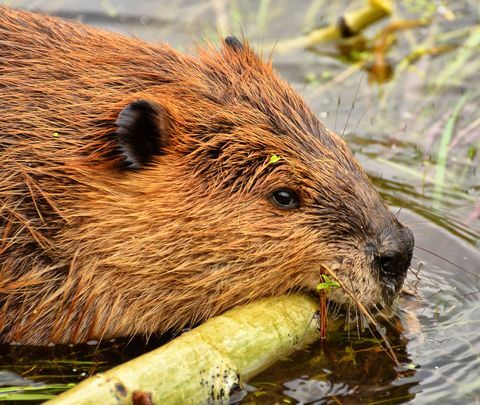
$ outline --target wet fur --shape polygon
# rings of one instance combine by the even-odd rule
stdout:
[[[319,282],[321,265],[333,266],[362,302],[367,304],[381,301],[382,287],[371,268],[373,258],[363,253],[366,240],[397,223],[340,137],[325,128],[290,87],[248,47],[223,45],[219,52],[208,46],[189,57],[163,44],[153,45],[71,22],[0,7],[0,339],[32,344],[67,342],[160,332],[190,326],[235,306],[268,295],[276,295],[300,288],[312,288]],[[161,152],[134,168],[127,163],[117,132],[117,120],[123,108],[136,100],[146,100],[162,108],[167,137]],[[300,210],[280,211],[267,198],[272,189],[281,186],[295,187],[303,199]],[[268,163],[272,153],[282,157],[278,164]],[[348,299],[336,292],[339,303]]]

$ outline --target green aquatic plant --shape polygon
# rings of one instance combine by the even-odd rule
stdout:
[[[274,164],[278,163],[281,159],[281,156],[275,155],[277,154],[272,154],[270,157],[268,164]]]
[[[447,122],[443,131],[438,151],[436,162],[435,187],[433,195],[433,205],[437,207],[440,205],[441,200],[445,183],[448,148],[453,136],[454,130],[461,111],[468,97],[468,93],[459,99]]]
[[[323,291],[328,292],[333,288],[339,288],[340,284],[336,281],[330,279],[327,274],[322,274],[322,277],[324,281],[316,285],[316,290],[319,291]]]
[[[60,393],[65,391],[77,385],[73,383],[69,383],[67,384],[38,384],[31,386],[20,386],[0,387],[0,402],[9,401],[45,401],[53,398]]]

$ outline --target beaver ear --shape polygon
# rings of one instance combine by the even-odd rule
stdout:
[[[116,132],[119,148],[124,156],[126,167],[136,169],[145,166],[151,161],[154,156],[162,155],[164,149],[168,144],[168,119],[167,114],[164,108],[150,101],[144,100],[138,100],[129,104],[120,112],[116,121],[118,128]]]
[[[224,40],[225,44],[230,48],[235,51],[239,51],[243,50],[243,43],[234,36],[227,36]]]
[[[224,39],[223,46],[224,56],[235,55],[239,56],[239,60],[243,61],[243,65],[248,64],[249,68],[252,63],[259,64],[263,65],[262,57],[258,56],[254,49],[249,46],[248,42],[244,38],[242,41],[233,36],[228,36]]]

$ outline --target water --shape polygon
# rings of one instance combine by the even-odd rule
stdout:
[[[399,213],[399,218],[414,229],[417,245],[407,287],[414,295],[401,297],[397,316],[388,328],[388,336],[402,366],[396,367],[382,350],[380,342],[367,332],[361,334],[340,332],[330,335],[326,346],[317,345],[280,362],[250,381],[251,390],[242,403],[430,403],[437,401],[452,403],[475,403],[480,401],[480,220],[480,164],[480,91],[476,84],[480,79],[480,56],[473,46],[480,31],[478,3],[474,0],[458,2],[403,1],[397,8],[396,18],[429,18],[426,26],[397,33],[397,40],[387,55],[395,74],[390,82],[379,84],[371,81],[363,66],[362,57],[369,54],[367,49],[344,55],[333,45],[323,46],[313,51],[299,50],[273,55],[275,66],[304,96],[318,116],[330,127],[343,134],[383,195]],[[172,2],[150,1],[36,1],[2,1],[16,7],[30,8],[81,20],[90,24],[155,41],[166,41],[181,50],[200,38],[218,39],[218,34],[243,33],[253,44],[272,44],[337,18],[341,10],[358,8],[363,2],[304,0],[296,2],[200,1],[185,0]],[[32,349],[27,347],[4,346],[0,352],[1,368],[14,371],[31,380],[54,383],[76,382],[89,375],[125,361],[160,344],[157,340],[146,346],[139,341],[117,341],[112,343]],[[442,143],[450,123],[454,127],[443,166]],[[20,384],[12,374],[0,374],[0,383]],[[372,40],[386,22],[367,29],[366,36]],[[414,58],[424,48],[437,55]]]

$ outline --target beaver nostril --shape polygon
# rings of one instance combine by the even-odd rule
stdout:
[[[389,277],[395,277],[399,275],[399,273],[403,273],[406,269],[403,269],[402,263],[403,261],[402,255],[395,253],[389,254],[375,257],[375,261],[380,271],[381,275]]]
[[[381,276],[385,278],[395,279],[404,277],[410,265],[413,253],[414,241],[413,234],[410,229],[406,227],[402,227],[396,234],[394,239],[390,238],[389,245],[389,250],[380,254],[375,255],[375,259],[374,259]]]

